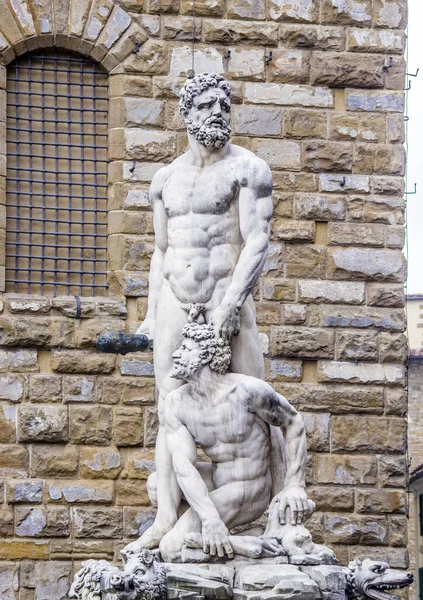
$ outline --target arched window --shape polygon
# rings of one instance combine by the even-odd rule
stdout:
[[[81,55],[55,49],[41,49],[18,58],[8,66],[7,93],[6,274],[6,291],[11,292],[53,295],[102,295],[106,289],[107,257],[107,146],[108,124],[108,75],[99,64]]]

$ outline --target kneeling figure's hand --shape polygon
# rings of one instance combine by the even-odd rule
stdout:
[[[210,553],[211,557],[216,555],[216,552],[219,557],[224,557],[225,552],[229,558],[233,558],[233,550],[229,540],[229,531],[221,519],[216,518],[203,522],[202,527],[203,549],[204,553]]]
[[[279,520],[282,525],[286,525],[286,512],[288,507],[290,508],[292,525],[301,524],[307,520],[315,510],[315,503],[311,500],[308,499],[305,489],[298,486],[294,486],[283,489],[278,495],[279,505]]]

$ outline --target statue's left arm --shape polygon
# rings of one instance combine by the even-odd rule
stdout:
[[[267,164],[259,158],[255,157],[247,159],[244,165],[245,172],[241,178],[239,196],[239,226],[244,245],[233,274],[232,281],[228,288],[221,304],[213,313],[212,320],[217,336],[228,340],[239,331],[239,318],[241,307],[259,278],[265,262],[269,244],[270,224],[273,208],[271,195],[272,189],[272,179],[270,170]]]
[[[290,507],[292,524],[300,523],[314,511],[314,503],[308,499],[305,489],[305,479],[307,451],[305,429],[302,417],[284,397],[274,391],[272,387],[263,381],[255,380],[255,390],[249,389],[248,395],[252,400],[251,410],[269,424],[281,428],[284,434],[285,448],[286,475],[284,489],[278,494],[279,504],[279,516],[282,524],[286,523],[286,509]]]

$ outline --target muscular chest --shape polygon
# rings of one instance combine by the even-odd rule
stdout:
[[[231,169],[219,169],[215,168],[206,170],[202,169],[182,168],[170,177],[164,186],[162,196],[167,216],[170,218],[185,215],[191,212],[197,214],[221,214],[227,212],[238,196],[239,185]]]
[[[249,435],[253,420],[253,415],[245,410],[240,410],[241,407],[235,402],[231,402],[230,396],[226,401],[212,407],[196,409],[192,411],[187,426],[194,438],[197,444],[205,448],[209,448],[222,444],[242,443]]]

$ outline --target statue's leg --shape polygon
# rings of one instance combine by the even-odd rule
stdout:
[[[264,360],[256,323],[256,314],[254,302],[252,296],[249,296],[242,307],[240,316],[241,326],[239,335],[234,337],[232,341],[232,348],[233,354],[231,364],[231,371],[264,379]],[[282,433],[279,427],[271,427],[271,442],[270,469],[272,476],[272,497],[282,490],[285,477],[284,446],[284,442]]]
[[[156,326],[154,342],[154,357],[155,377],[158,394],[158,404],[159,426],[155,451],[156,476],[149,484],[154,485],[157,504],[157,515],[154,523],[141,537],[136,543],[141,548],[154,548],[158,546],[163,536],[172,529],[178,518],[178,511],[181,499],[181,494],[173,468],[170,454],[167,447],[166,432],[162,417],[166,397],[169,392],[181,386],[183,382],[170,377],[173,367],[172,355],[180,346],[182,338],[181,332],[183,327],[187,322],[187,313],[173,294],[167,282],[163,283],[156,314]]]
[[[263,513],[267,506],[270,487],[270,482],[264,478],[256,481],[241,481],[225,485],[208,493],[222,520],[229,530],[233,527],[247,523],[256,519]],[[189,508],[180,518],[171,531],[164,536],[160,544],[160,549],[164,562],[179,562],[182,557],[182,550],[187,535],[193,533],[201,533],[201,521],[193,509]]]

